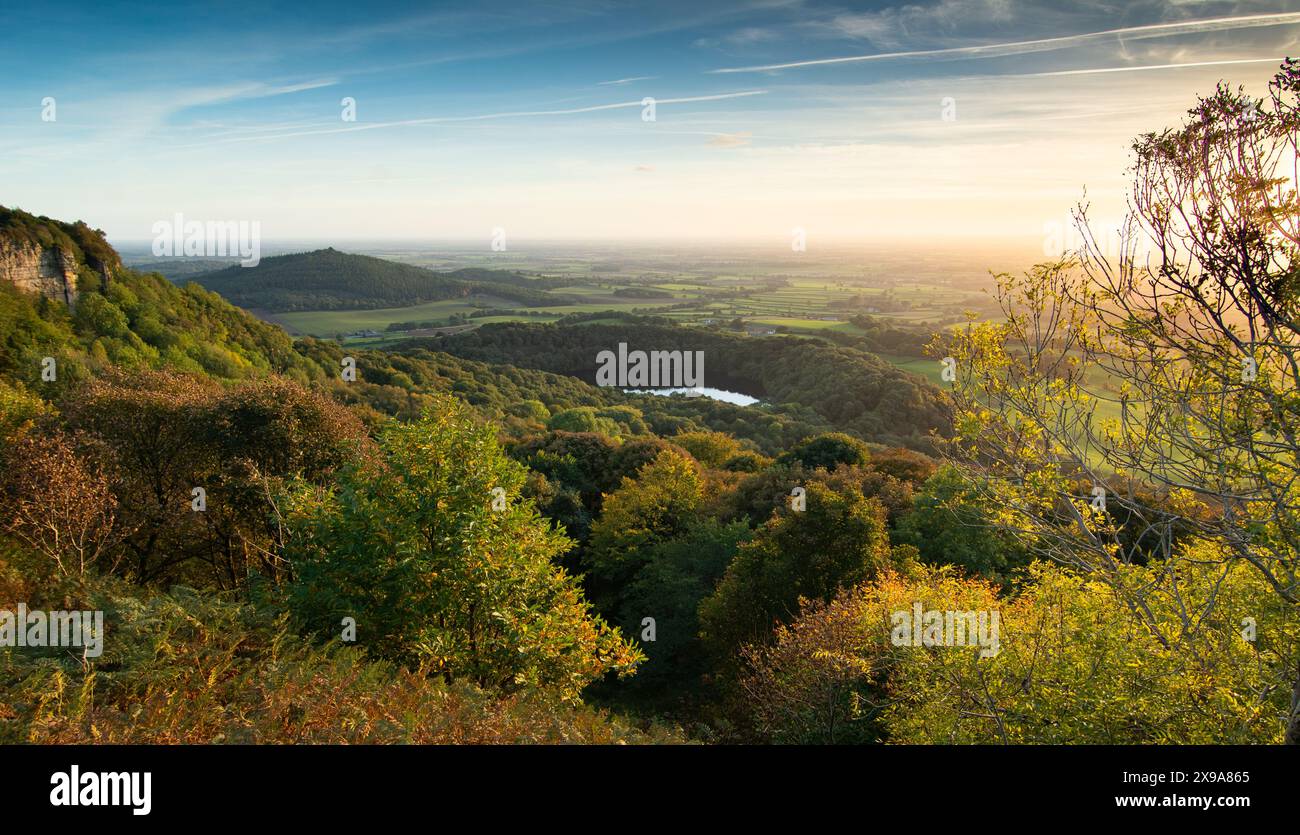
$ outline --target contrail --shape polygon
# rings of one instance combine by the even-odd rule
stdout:
[[[978,58],[1004,56],[1061,49],[1116,36],[1124,36],[1136,38],[1155,37],[1191,33],[1283,25],[1300,23],[1300,13],[1277,13],[1158,24],[1114,29],[1082,34],[1008,43],[926,50],[919,50],[801,61],[778,64],[710,70],[709,73],[732,73],[768,71],[813,66],[904,58],[949,56]]]
[[[598,82],[598,86],[604,86],[621,85],[639,81],[654,80],[659,76],[639,76]]]
[[[299,131],[267,136],[253,136],[233,138],[214,143],[204,143],[182,147],[199,147],[204,145],[251,141],[261,141],[304,136],[323,135],[372,130],[391,127],[476,121],[507,118],[564,115],[568,115],[643,106],[643,100],[630,101],[568,109],[523,111],[513,111],[465,116],[443,117],[431,117],[406,120],[360,124],[337,128]],[[724,100],[767,94],[768,90],[753,90],[700,96],[654,99],[656,105]]]
[[[1156,65],[1099,68],[1022,74],[1026,76],[1063,76],[1158,70],[1194,67],[1256,63],[1282,63],[1280,58],[1262,58],[1260,59],[1244,59],[1209,61]]]

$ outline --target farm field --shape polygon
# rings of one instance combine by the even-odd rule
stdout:
[[[937,386],[942,386],[950,385],[943,382],[941,376],[942,366],[938,360],[901,356],[881,353],[877,356],[904,370],[922,377]]]
[[[398,308],[363,310],[337,310],[288,312],[276,314],[276,319],[305,334],[322,337],[367,330],[385,330],[390,323],[408,321],[430,321],[445,320],[454,314],[468,315],[478,308],[463,300],[448,300]]]
[[[551,323],[571,314],[626,313],[661,316],[685,325],[788,334],[795,337],[830,336],[862,337],[867,333],[855,320],[856,316],[932,331],[964,322],[967,310],[984,319],[997,315],[987,293],[989,268],[1011,266],[991,256],[949,254],[918,262],[913,251],[907,259],[891,253],[832,252],[818,255],[769,252],[759,259],[752,250],[672,249],[598,246],[520,245],[518,250],[496,253],[456,245],[390,245],[346,246],[347,251],[435,270],[478,268],[513,271],[527,278],[546,279],[538,285],[556,304],[527,306],[513,300],[481,294],[408,306],[360,310],[294,311],[260,315],[296,334],[338,339],[349,345],[379,347],[428,333],[427,328],[479,325],[512,321]],[[884,356],[890,362],[937,383],[939,370],[931,360],[902,356]],[[388,329],[398,323],[413,323],[410,330]]]

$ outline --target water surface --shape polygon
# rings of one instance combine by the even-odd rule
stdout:
[[[648,389],[623,389],[629,393],[646,393],[658,395],[669,395],[677,393],[697,395],[742,406],[747,406],[759,402],[758,398],[736,392],[708,387],[700,387],[696,388],[670,388]]]

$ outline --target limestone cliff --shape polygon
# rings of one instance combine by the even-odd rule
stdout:
[[[48,248],[29,242],[18,242],[0,238],[0,281],[6,281],[15,285],[24,292],[39,293],[49,298],[70,304],[76,299],[77,275],[77,262],[75,256],[56,245]]]
[[[79,274],[84,276],[86,268],[99,276],[101,286],[106,286],[111,276],[121,265],[118,255],[104,238],[103,233],[81,222],[67,223],[0,206],[0,281],[7,282],[24,292],[40,294],[72,305],[77,296]]]

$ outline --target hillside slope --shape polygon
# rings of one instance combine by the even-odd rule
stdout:
[[[344,349],[335,343],[306,339],[295,343],[281,328],[262,321],[194,282],[180,288],[157,273],[143,273],[120,266],[112,247],[94,229],[75,227],[77,244],[58,222],[24,215],[20,231],[0,230],[0,248],[61,240],[73,261],[70,268],[80,292],[71,305],[0,281],[0,400],[6,383],[17,383],[48,401],[57,402],[83,382],[117,367],[129,371],[160,370],[179,371],[224,381],[238,381],[280,374],[304,385],[320,387],[341,402],[358,406],[373,417],[384,414],[415,418],[434,392],[451,392],[473,405],[484,417],[509,424],[528,423],[533,401],[549,414],[580,407],[635,407],[656,430],[668,434],[705,428],[728,431],[774,453],[809,434],[830,428],[807,410],[745,408],[701,398],[663,398],[632,395],[544,371],[453,356],[438,350],[440,345],[411,345],[400,352]],[[354,383],[339,379],[344,354],[353,357],[358,373]],[[104,264],[115,264],[107,280],[91,267],[87,251],[98,252]],[[44,359],[56,360],[57,380],[42,381]]]
[[[283,373],[303,382],[324,376],[320,369],[295,351],[290,337],[277,327],[262,322],[198,286],[179,288],[158,274],[145,274],[121,267],[117,254],[99,232],[81,224],[66,224],[21,213],[7,215],[19,221],[0,226],[0,248],[12,249],[35,245],[53,247],[68,258],[67,273],[76,285],[73,304],[49,298],[10,282],[0,282],[0,376],[39,387],[46,398],[113,365],[127,369],[166,368],[205,375],[224,380],[236,380],[271,372]],[[42,363],[48,357],[56,360],[56,380],[42,380]]]

